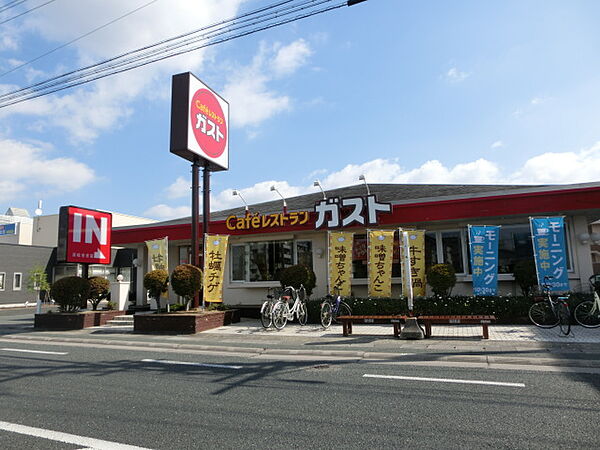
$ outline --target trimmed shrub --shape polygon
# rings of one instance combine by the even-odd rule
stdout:
[[[75,312],[79,310],[82,304],[85,304],[89,296],[90,290],[90,284],[88,280],[77,276],[73,276],[60,279],[53,283],[50,293],[52,297],[59,306],[59,310],[62,312]]]
[[[88,299],[92,305],[92,309],[96,311],[99,303],[103,300],[108,299],[110,292],[110,282],[106,278],[100,277],[92,277],[88,279],[90,286],[90,291]]]
[[[157,303],[157,310],[160,311],[160,298],[161,294],[167,292],[168,290],[169,275],[167,271],[162,269],[158,269],[149,272],[145,274],[144,279],[144,288],[148,290],[150,297],[154,298]]]
[[[197,292],[199,292],[202,287],[202,271],[196,266],[189,264],[183,264],[176,267],[171,275],[171,285],[175,293],[186,300],[186,309],[189,309],[189,303]]]
[[[302,264],[298,264],[286,268],[281,271],[279,275],[279,280],[282,287],[291,286],[298,289],[302,284],[306,290],[307,295],[310,296],[316,284],[316,276],[313,270]]]
[[[456,278],[455,271],[452,265],[448,264],[436,264],[431,266],[427,274],[427,282],[432,288],[435,295],[444,296],[449,296],[456,283]]]
[[[529,298],[533,293],[534,289],[537,285],[537,274],[534,260],[529,259],[527,260],[522,260],[515,264],[513,272],[516,282],[519,286],[523,295]]]

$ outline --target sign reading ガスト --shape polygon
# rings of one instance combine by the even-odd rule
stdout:
[[[171,152],[176,154],[190,161],[201,160],[208,164],[211,171],[228,170],[228,156],[229,104],[190,72],[173,76],[172,87],[171,136]]]
[[[65,206],[60,208],[59,219],[59,229],[57,257],[60,262],[99,264],[111,264],[111,244],[112,214],[73,206]]]

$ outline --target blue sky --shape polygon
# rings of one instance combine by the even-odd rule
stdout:
[[[275,184],[286,197],[314,191],[313,181],[319,177],[325,189],[358,183],[358,175],[365,173],[368,182],[429,183],[566,183],[598,181],[600,162],[600,67],[599,1],[431,1],[371,0],[334,11],[18,105],[0,109],[0,213],[11,205],[34,210],[38,199],[44,200],[44,214],[57,213],[60,206],[69,204],[161,219],[189,215],[190,171],[188,162],[169,153],[170,75],[190,70],[231,102],[230,170],[212,175],[212,210],[242,205],[231,189],[239,189],[250,203],[278,198],[268,188]],[[0,76],[0,92],[5,92],[274,2],[262,0],[242,1],[158,0],[133,15],[8,75]],[[142,5],[149,0],[57,1],[0,26],[0,74]],[[42,2],[31,0],[0,15],[0,22]]]

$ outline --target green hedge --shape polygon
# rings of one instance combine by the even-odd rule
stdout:
[[[495,315],[498,323],[529,323],[528,312],[533,300],[523,296],[487,296],[483,297],[465,296],[455,296],[449,297],[434,296],[423,298],[414,299],[414,314],[422,315]],[[407,298],[371,298],[349,297],[344,300],[351,307],[353,315],[377,315],[406,314],[408,310]],[[324,299],[320,298],[308,301],[309,323],[320,323],[320,306]],[[571,312],[582,301],[591,299],[591,294],[576,293],[571,295],[570,304]]]

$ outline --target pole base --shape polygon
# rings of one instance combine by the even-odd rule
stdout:
[[[418,325],[416,317],[407,317],[405,325],[402,330],[400,336],[401,339],[423,339],[424,335],[422,331]]]

